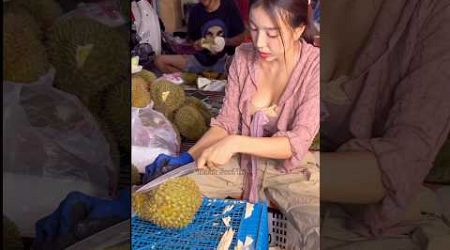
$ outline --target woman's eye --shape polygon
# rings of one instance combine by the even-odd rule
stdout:
[[[275,38],[278,37],[279,33],[277,30],[270,30],[266,32],[267,36],[271,38]]]

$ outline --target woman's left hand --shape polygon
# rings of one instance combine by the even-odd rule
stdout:
[[[236,141],[234,136],[228,136],[209,147],[204,150],[200,156],[197,161],[197,168],[201,169],[202,168],[209,168],[218,167],[225,164],[229,162],[233,155],[238,152],[235,151],[236,147]]]

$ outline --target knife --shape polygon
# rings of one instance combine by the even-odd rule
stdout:
[[[136,192],[146,192],[151,190],[171,179],[178,177],[184,176],[193,173],[197,169],[195,161],[191,163],[187,164],[174,169],[158,177],[137,189]]]

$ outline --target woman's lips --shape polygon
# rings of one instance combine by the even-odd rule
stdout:
[[[260,57],[264,59],[269,57],[270,55],[270,53],[260,52],[259,53]]]

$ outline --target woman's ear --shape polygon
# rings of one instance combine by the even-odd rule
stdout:
[[[293,35],[295,40],[299,40],[304,32],[306,27],[306,25],[301,25],[301,26],[294,29]]]

